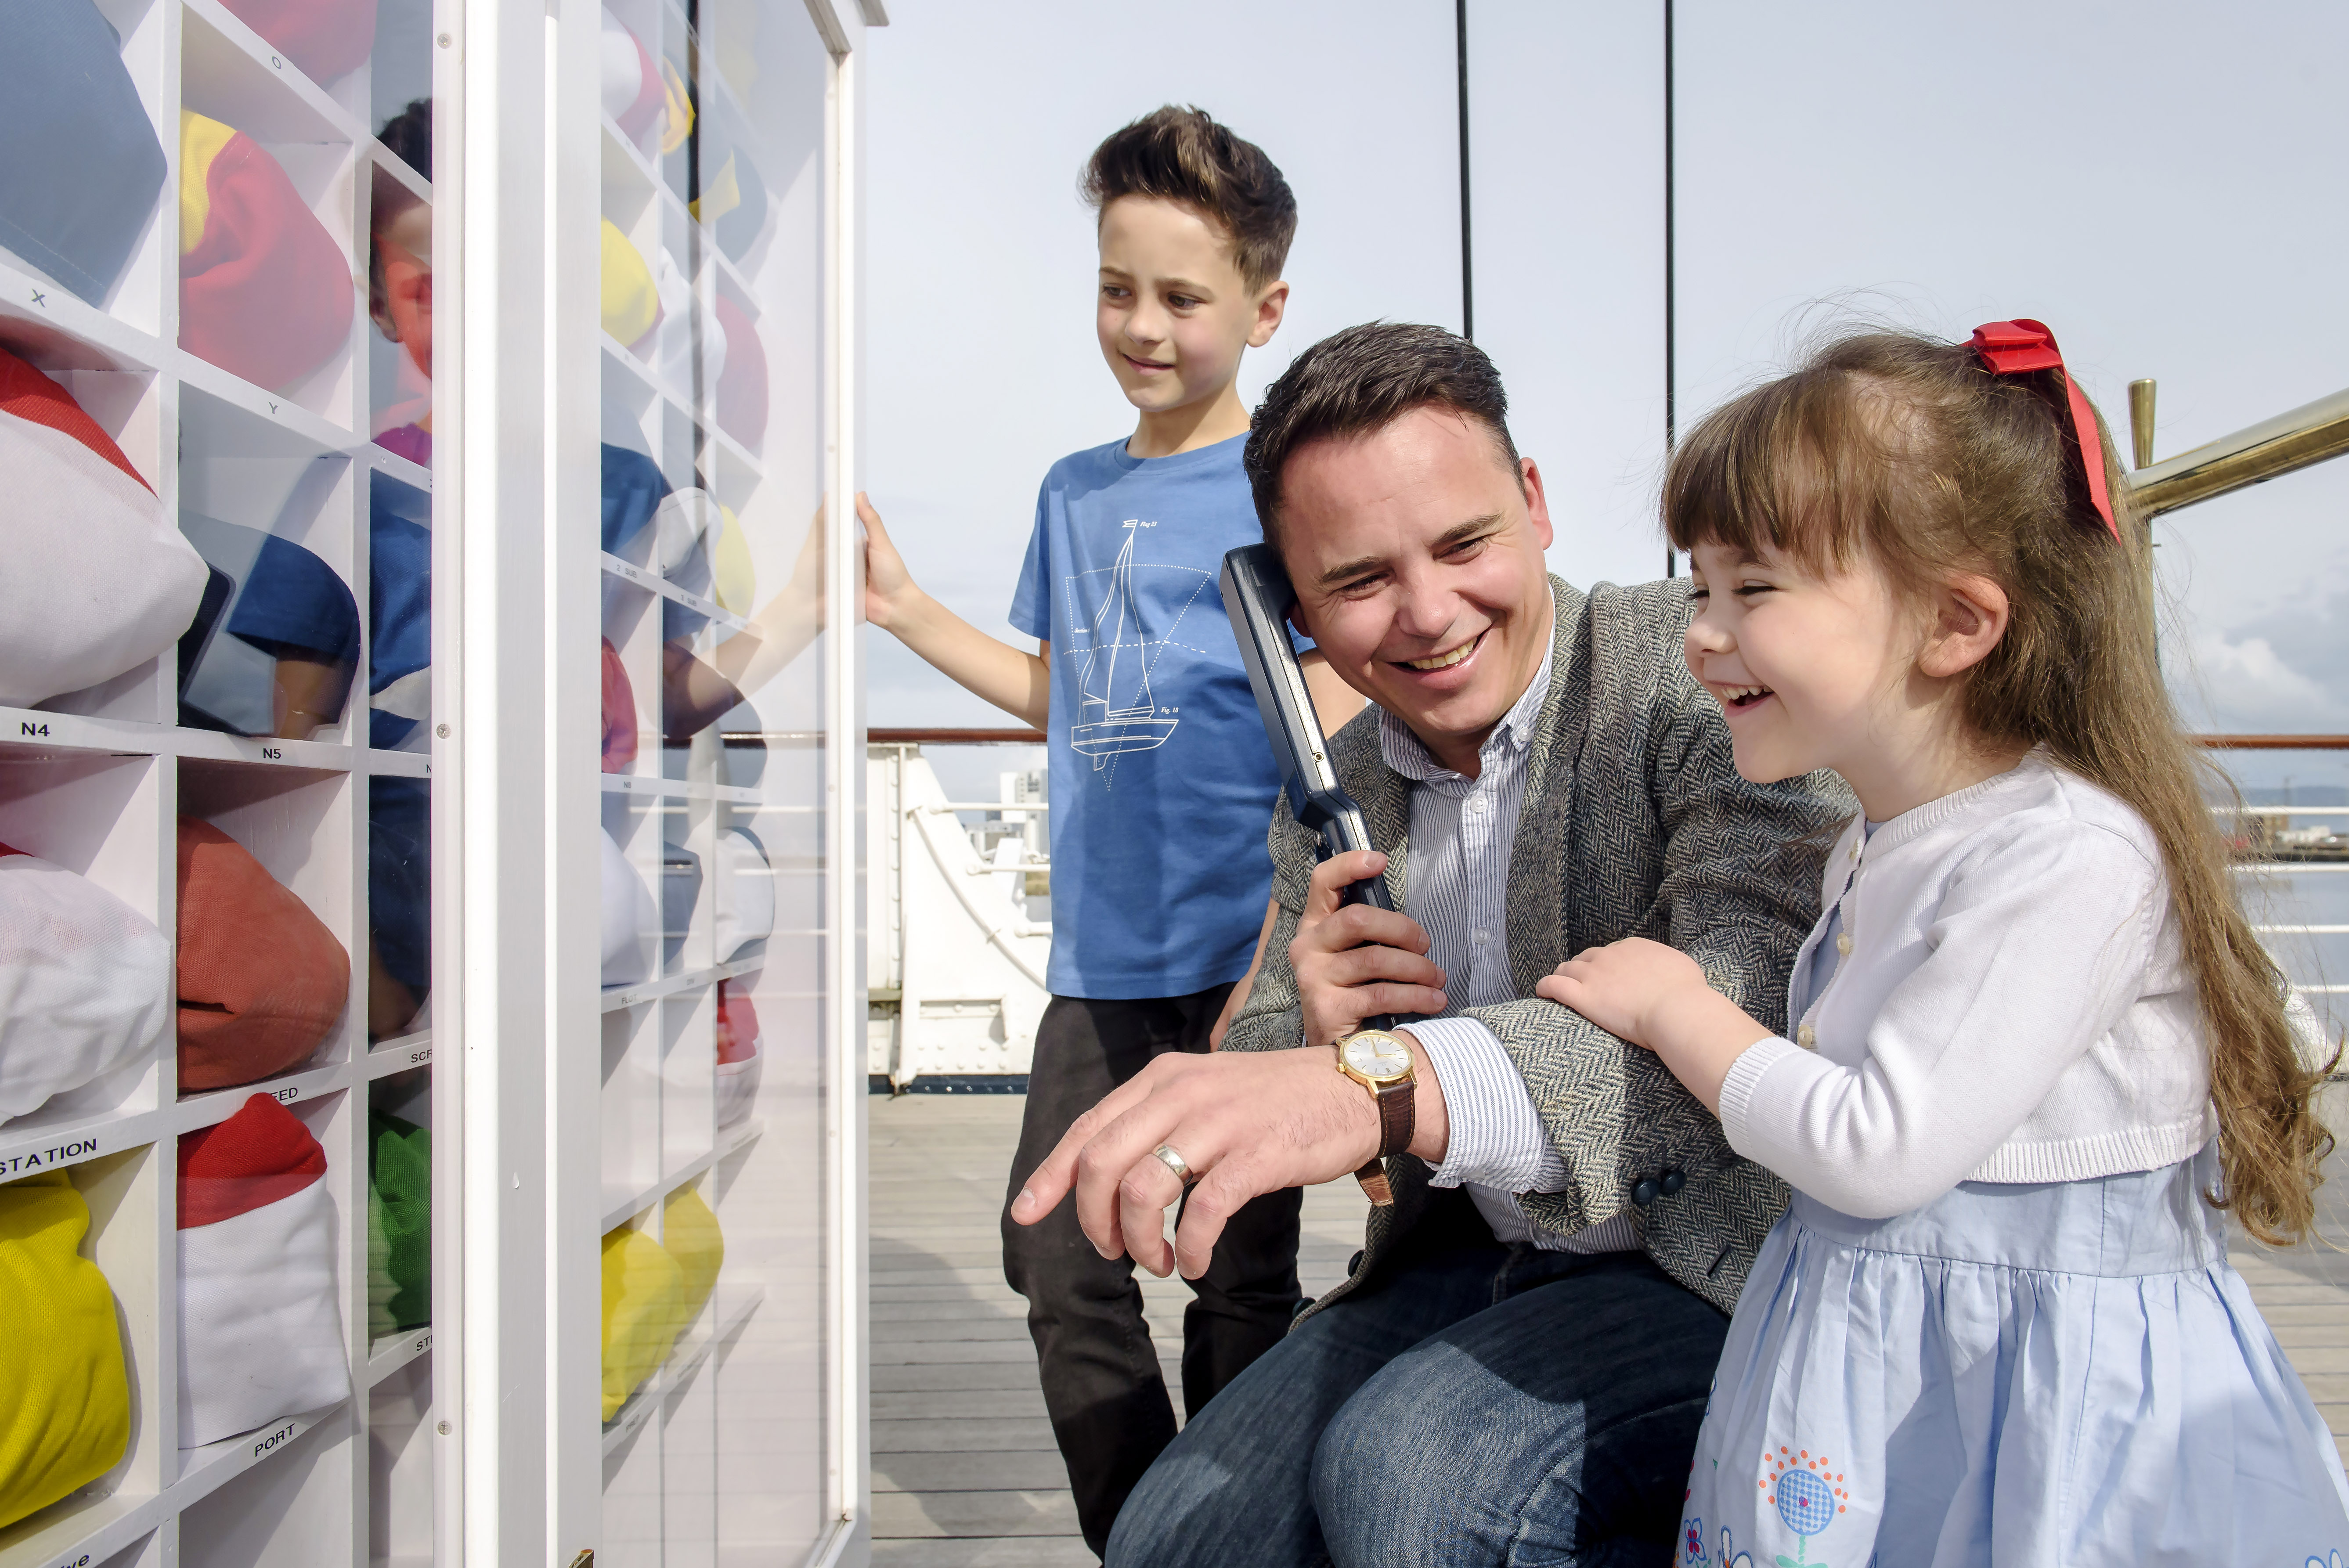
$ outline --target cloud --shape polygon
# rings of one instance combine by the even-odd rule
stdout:
[[[2172,686],[2193,727],[2230,733],[2328,731],[2341,728],[2344,706],[2337,696],[2286,657],[2268,636],[2206,633],[2193,639],[2191,670],[2172,672]]]

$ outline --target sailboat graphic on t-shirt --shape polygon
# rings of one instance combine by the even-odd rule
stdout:
[[[1112,570],[1110,590],[1095,611],[1091,626],[1092,646],[1080,678],[1079,711],[1069,733],[1071,748],[1092,757],[1097,771],[1115,754],[1152,749],[1164,743],[1179,724],[1178,718],[1159,717],[1150,684],[1148,652],[1133,590],[1133,558],[1138,521],[1126,521],[1127,536]]]

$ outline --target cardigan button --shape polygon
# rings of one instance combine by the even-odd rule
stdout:
[[[1816,1030],[1812,1025],[1806,1023],[1797,1029],[1796,1043],[1803,1048],[1809,1050],[1816,1050]]]
[[[1641,1179],[1634,1184],[1630,1196],[1634,1205],[1642,1208],[1648,1207],[1655,1202],[1661,1191],[1661,1186],[1657,1180],[1651,1177]]]
[[[1677,1169],[1668,1169],[1662,1172],[1659,1183],[1661,1194],[1667,1198],[1674,1196],[1684,1188],[1686,1180],[1684,1173]]]

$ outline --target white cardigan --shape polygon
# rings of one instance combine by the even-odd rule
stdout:
[[[1806,1048],[1780,1037],[1761,1040],[1735,1059],[1723,1084],[1719,1112],[1731,1146],[1820,1202],[1863,1219],[1918,1209],[1963,1181],[2012,1183],[2070,1181],[2157,1168],[2188,1158],[2215,1135],[2201,1021],[2159,851],[2146,822],[2119,799],[2033,751],[2013,769],[1892,819],[1868,836],[1856,819],[1838,841],[1823,875],[1822,917],[1793,968],[1803,978],[1836,911],[1847,943],[1819,995],[1790,997]]]

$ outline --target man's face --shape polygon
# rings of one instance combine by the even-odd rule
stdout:
[[[1110,202],[1099,224],[1100,266],[1097,296],[1097,333],[1103,355],[1131,404],[1145,413],[1163,413],[1219,394],[1231,383],[1245,348],[1268,343],[1280,322],[1288,286],[1278,282],[1250,291],[1235,263],[1230,239],[1220,227],[1177,202],[1128,195]]]
[[[1543,553],[1554,537],[1537,467],[1527,459],[1513,470],[1485,425],[1444,407],[1417,407],[1368,436],[1312,442],[1291,455],[1284,471],[1280,549],[1299,596],[1299,619],[1343,680],[1408,725],[1444,766],[1473,774],[1478,747],[1529,686],[1548,648],[1553,604]]]

